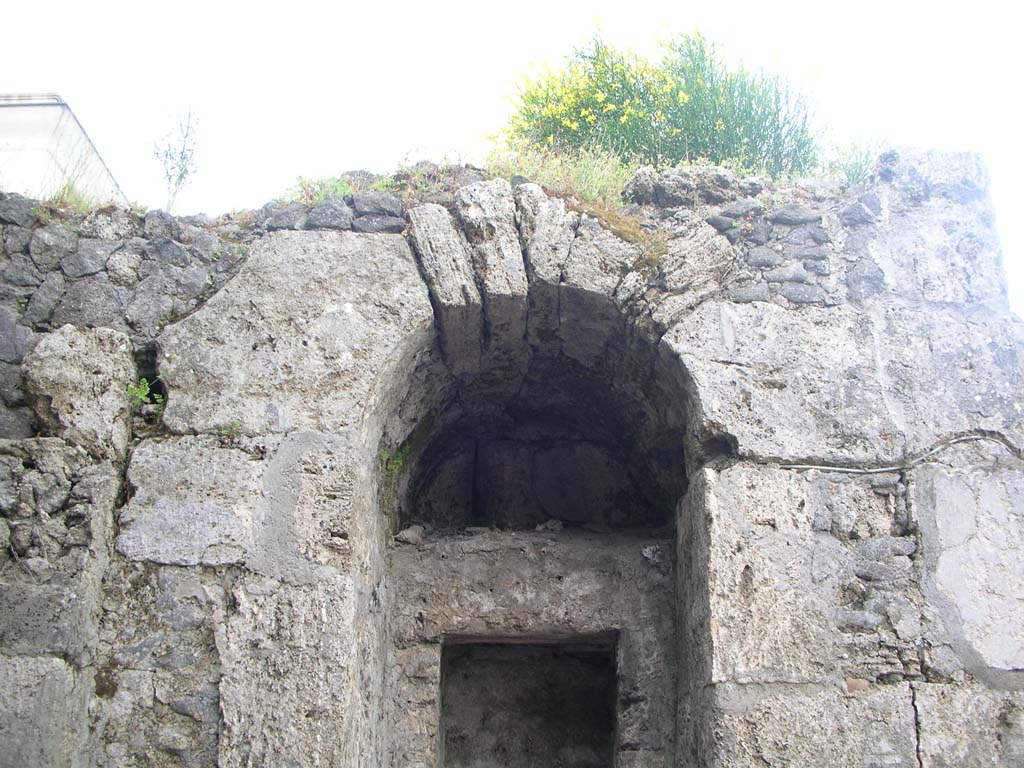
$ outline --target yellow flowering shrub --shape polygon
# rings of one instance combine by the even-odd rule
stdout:
[[[727,69],[711,45],[698,35],[682,35],[670,42],[661,61],[651,62],[631,52],[617,50],[597,39],[586,49],[576,51],[563,70],[551,71],[525,84],[519,94],[519,104],[508,129],[512,141],[566,152],[594,146],[613,153],[626,163],[643,163],[661,166],[700,160],[739,166],[776,175],[808,171],[814,166],[817,152],[806,107],[800,98],[791,94],[777,78]]]

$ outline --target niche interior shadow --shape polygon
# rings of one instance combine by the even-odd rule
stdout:
[[[616,663],[614,645],[606,642],[573,641],[559,642],[446,642],[442,652],[441,718],[443,735],[443,765],[447,768],[482,768],[489,765],[510,768],[535,768],[539,766],[559,766],[563,768],[611,768],[615,742]]]

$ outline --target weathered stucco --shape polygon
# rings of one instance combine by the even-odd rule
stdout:
[[[1009,313],[984,170],[973,156],[893,151],[881,157],[872,182],[852,191],[811,183],[784,188],[710,167],[640,171],[624,191],[634,216],[666,246],[660,256],[535,185],[479,180],[421,206],[375,192],[316,205],[271,204],[248,219],[184,219],[111,210],[43,222],[33,202],[0,194],[0,698],[0,766],[426,766],[524,764],[524,753],[589,766],[603,749],[618,767],[1024,765],[1024,323]],[[550,724],[543,713],[614,689],[614,702]],[[158,374],[166,404],[131,405],[127,386]],[[609,728],[609,739],[589,750],[572,739]]]
[[[1007,460],[1006,450],[998,444],[958,449],[944,460],[914,469],[911,499],[920,515],[924,554],[924,589],[937,607],[945,608],[944,615],[970,665],[977,671],[1024,671],[1024,614],[1020,609],[1020,597],[1024,592],[1024,571],[1020,567],[1024,545],[1024,479],[1017,462]]]

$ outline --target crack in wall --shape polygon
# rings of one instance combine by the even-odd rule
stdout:
[[[924,768],[924,762],[922,756],[922,748],[921,744],[922,740],[921,717],[917,701],[917,692],[914,683],[909,684],[911,695],[911,704],[914,718],[915,740],[915,752],[918,768]]]
[[[793,470],[816,470],[864,475],[907,471],[927,461],[934,456],[957,444],[969,442],[988,441],[1002,446],[1016,459],[1024,461],[1024,451],[1003,435],[993,431],[977,431],[948,438],[941,440],[931,448],[899,464],[876,467],[861,467],[845,465],[819,464],[780,464],[776,460],[742,456],[746,460],[761,464],[779,464],[779,468]]]

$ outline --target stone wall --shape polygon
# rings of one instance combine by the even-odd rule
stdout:
[[[13,195],[0,195],[3,259],[0,265],[0,693],[1,766],[434,766],[444,757],[444,648],[525,642],[553,650],[601,638],[616,661],[616,766],[819,765],[1014,765],[1024,763],[1024,380],[1024,324],[1009,313],[984,171],[973,156],[896,152],[885,154],[871,183],[849,192],[819,183],[782,187],[712,167],[639,172],[625,189],[633,213],[655,238],[627,243],[602,220],[532,185],[480,180],[422,206],[377,194],[329,199],[312,209],[292,202],[215,220],[109,210],[63,215]],[[158,375],[166,404],[131,405],[128,385]]]

